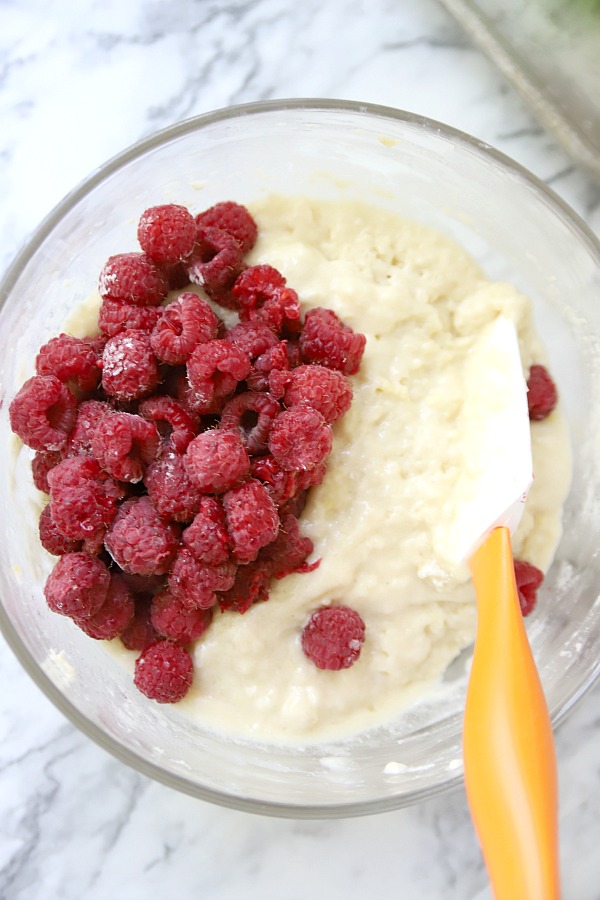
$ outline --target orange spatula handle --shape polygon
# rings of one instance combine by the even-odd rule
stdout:
[[[478,628],[465,709],[464,746],[465,785],[472,816],[478,835],[496,900],[558,900],[560,893],[558,865],[557,808],[557,779],[553,736],[547,706],[522,619],[515,580],[509,530],[497,527],[472,557],[470,563],[478,604]]]

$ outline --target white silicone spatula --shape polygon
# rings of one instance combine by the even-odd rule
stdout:
[[[556,766],[552,730],[546,702],[524,627],[515,580],[510,534],[518,525],[532,478],[530,431],[525,384],[516,333],[511,321],[500,316],[482,335],[467,361],[464,415],[472,425],[464,452],[465,465],[457,489],[457,504],[450,535],[450,551],[457,560],[468,559],[477,598],[478,626],[465,708],[463,744],[466,792],[496,900],[557,900],[560,895],[558,863]]]

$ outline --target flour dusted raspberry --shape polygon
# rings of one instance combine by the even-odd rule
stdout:
[[[230,561],[226,561],[216,566],[210,566],[197,560],[187,548],[183,547],[179,552],[169,575],[168,585],[170,593],[175,597],[188,609],[208,609],[215,605],[216,601],[215,591],[222,591],[227,590],[232,586],[235,576],[235,564]]]
[[[61,556],[66,553],[77,552],[82,549],[82,541],[70,539],[61,534],[52,518],[50,506],[48,504],[41,513],[39,520],[39,535],[42,546],[51,554],[57,556]]]
[[[106,599],[110,582],[110,574],[105,564],[99,559],[82,552],[65,553],[59,560],[46,581],[44,592],[48,606],[53,611],[71,617],[88,617],[94,615],[100,608]]]
[[[299,366],[285,375],[280,371],[273,372],[269,381],[274,396],[282,398],[285,406],[289,408],[302,404],[308,405],[320,412],[329,425],[338,420],[350,407],[352,400],[352,387],[347,377],[337,370],[327,368],[317,364]]]
[[[279,343],[276,335],[265,323],[259,320],[241,322],[230,328],[224,338],[234,344],[247,354],[250,360],[254,360],[264,353],[270,348]]]
[[[112,337],[124,331],[133,330],[151,332],[164,313],[163,307],[139,306],[132,304],[105,298],[102,303],[99,312],[98,324],[101,331],[108,337]]]
[[[544,579],[543,572],[532,564],[526,561],[520,560],[514,560],[515,577],[522,614],[525,618],[534,610],[537,603],[537,592]]]
[[[355,610],[343,605],[334,605],[320,608],[313,612],[302,632],[301,643],[304,654],[320,669],[337,670],[350,667],[359,657],[365,637],[365,624],[361,617]]]
[[[232,201],[220,202],[197,215],[195,220],[198,226],[207,227],[216,227],[228,233],[237,241],[240,246],[242,254],[249,252],[255,244],[257,237],[257,224],[246,207]]]
[[[251,371],[246,379],[247,386],[250,390],[266,392],[270,390],[270,381],[271,375],[275,376],[277,374],[281,376],[290,369],[286,341],[280,341],[256,358],[252,365]]]
[[[105,546],[115,561],[124,571],[140,575],[162,574],[168,572],[176,555],[179,543],[177,529],[160,516],[149,497],[144,496],[125,501],[120,507],[116,517],[105,538]]]
[[[232,288],[232,294],[238,299],[240,306],[240,319],[245,320],[258,320],[263,322],[279,335],[285,328],[294,332],[300,329],[300,307],[297,293],[286,286],[286,278],[270,265],[257,265],[246,269],[235,282]]]
[[[250,562],[256,558],[260,549],[274,540],[277,536],[280,524],[277,509],[266,488],[260,481],[249,481],[225,493],[223,500],[223,506],[225,511],[228,531],[232,540],[235,558],[241,564]]]
[[[531,365],[527,382],[529,418],[534,421],[544,420],[553,411],[557,404],[558,400],[557,388],[548,371],[543,365]]]
[[[308,470],[313,469],[322,463],[331,451],[333,437],[331,429],[320,412],[308,406],[300,405],[280,413],[272,423],[268,445],[273,456],[283,469],[290,471],[295,470]]]
[[[118,574],[111,574],[109,587],[105,601],[95,614],[86,618],[75,618],[77,625],[90,637],[96,640],[112,640],[121,634],[127,627],[133,619],[135,608],[134,597],[124,580]]]
[[[61,462],[64,454],[60,451],[38,451],[31,460],[33,481],[36,488],[44,493],[49,494],[50,490],[47,478],[49,471]]]
[[[256,392],[245,392],[237,395],[226,404],[222,411],[219,426],[223,431],[232,431],[239,434],[249,454],[257,455],[266,451],[269,434],[272,422],[281,410],[278,402],[268,394]]]
[[[36,374],[41,375],[55,375],[62,383],[68,383],[68,387],[85,392],[93,391],[98,385],[100,378],[100,369],[98,365],[98,354],[90,341],[81,339],[65,334],[60,334],[43,345],[36,358]]]
[[[158,633],[162,636],[183,644],[188,644],[200,638],[212,621],[212,609],[187,609],[180,600],[166,590],[154,596],[151,606],[151,621]]]
[[[92,436],[92,452],[104,470],[117,480],[132,483],[141,482],[147,465],[157,457],[161,444],[160,436],[154,424],[135,414],[113,412],[102,417]]]
[[[207,294],[218,302],[219,296],[227,291],[231,286],[243,267],[241,248],[233,236],[218,228],[202,225],[198,226],[196,238],[197,242],[193,255],[187,270],[190,281],[204,288]]]
[[[74,540],[93,540],[98,534],[102,535],[106,526],[110,525],[116,515],[118,501],[123,497],[124,489],[102,470],[96,459],[90,456],[83,455],[65,459],[47,474],[51,497],[50,503],[52,518],[62,534]]]
[[[183,458],[180,454],[172,450],[168,450],[157,460],[149,465],[144,476],[144,481],[149,496],[160,515],[168,519],[183,523],[191,521],[199,509],[202,495],[187,473]]]
[[[161,703],[175,703],[180,701],[188,692],[192,684],[194,667],[191,655],[184,647],[169,640],[161,640],[147,647],[136,661],[135,666],[134,682],[137,688],[149,698]]]
[[[80,403],[77,409],[77,416],[73,430],[69,436],[65,450],[67,456],[71,457],[76,455],[92,453],[92,438],[98,424],[106,415],[113,412],[113,408],[106,401],[88,400]]]
[[[315,363],[340,371],[346,375],[353,375],[358,371],[366,343],[366,337],[354,331],[340,320],[336,313],[329,309],[318,307],[307,312],[303,329],[300,335],[300,347],[304,362]]]
[[[197,398],[202,398],[208,412],[213,412],[214,402],[226,397],[236,389],[238,383],[246,378],[250,370],[250,362],[246,354],[234,344],[224,340],[217,339],[196,347],[187,362],[187,371],[189,383]]]
[[[33,449],[42,451],[61,450],[65,445],[76,420],[76,399],[66,386],[54,375],[41,376],[36,375],[26,381],[10,404],[9,413],[11,428],[25,444]]]
[[[267,567],[257,560],[245,565],[240,565],[237,569],[234,584],[228,591],[220,594],[218,600],[221,610],[235,612],[243,614],[254,604],[268,600],[270,585],[270,573]]]
[[[101,271],[99,282],[99,291],[102,297],[139,306],[157,306],[166,297],[168,286],[166,279],[160,269],[149,257],[142,253],[124,253],[110,257]]]
[[[232,547],[231,540],[227,531],[225,513],[221,502],[218,498],[206,495],[201,497],[199,508],[195,517],[191,523],[182,533],[182,543],[198,561],[211,565],[218,565],[229,558]]]
[[[189,413],[181,403],[166,395],[155,395],[141,402],[138,409],[139,415],[155,425],[167,448],[178,453],[184,453],[197,431],[198,425],[196,418]]]
[[[179,298],[168,305],[153,330],[151,337],[151,346],[158,359],[171,365],[180,365],[186,362],[196,347],[216,338],[218,329],[218,321],[217,317],[207,302],[193,292],[184,292]]]
[[[260,561],[267,567],[272,577],[280,579],[294,572],[306,573],[312,571],[318,567],[320,559],[311,564],[306,563],[307,558],[314,550],[313,542],[309,538],[301,534],[298,522],[295,516],[288,514],[281,517],[281,526],[277,538],[262,550],[259,556]]]
[[[236,432],[212,430],[201,433],[189,444],[184,457],[184,465],[191,480],[200,491],[206,493],[221,493],[228,490],[238,484],[249,474],[250,460],[241,438]]]
[[[172,263],[188,259],[194,247],[196,239],[196,223],[193,216],[185,207],[174,204],[165,204],[146,209],[139,220],[137,231],[138,241],[143,251],[156,263]]]
[[[293,471],[287,471],[283,469],[270,453],[262,456],[251,459],[251,476],[264,483],[268,490],[277,507],[291,499],[298,492],[298,473]]]
[[[149,334],[136,330],[123,331],[107,341],[102,358],[102,386],[106,394],[119,400],[127,401],[142,398],[152,393],[160,380],[158,362],[152,351]]]
[[[120,640],[127,649],[140,651],[161,638],[151,622],[151,601],[153,597],[149,594],[145,595],[137,594],[135,598],[135,611],[132,619],[120,635]]]

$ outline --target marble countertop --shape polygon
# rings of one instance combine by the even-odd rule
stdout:
[[[471,133],[516,158],[554,188],[600,234],[600,188],[569,161],[491,65],[471,44],[436,0],[308,0],[294,5],[284,0],[127,0],[54,0],[3,0],[0,7],[0,264],[4,267],[39,220],[82,178],[109,157],[154,130],[190,116],[232,104],[263,99],[306,96],[353,99],[391,105],[439,119]],[[149,898],[231,900],[359,900],[402,897],[411,900],[483,900],[490,897],[480,854],[461,790],[405,810],[357,819],[306,821],[268,819],[213,806],[174,792],[124,767],[68,724],[28,678],[2,640],[0,654],[0,897],[4,900],[144,900]],[[560,826],[565,900],[597,900],[600,896],[600,686],[590,692],[557,734],[561,805]]]

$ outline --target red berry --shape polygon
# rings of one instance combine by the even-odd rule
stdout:
[[[558,400],[557,388],[549,373],[543,365],[531,365],[527,383],[528,393],[527,397],[530,420],[536,421],[545,419],[556,407]]]
[[[238,243],[243,254],[249,252],[255,244],[257,237],[257,228],[256,223],[246,207],[231,201],[224,201],[217,204],[197,215],[196,222],[198,226],[219,228],[232,236]]]
[[[319,307],[311,310],[306,314],[304,326],[300,338],[300,346],[304,362],[315,363],[340,371],[346,375],[353,375],[358,371],[366,343],[366,337],[346,326],[332,310]]]
[[[323,462],[331,451],[333,438],[331,427],[327,423],[321,413],[311,407],[299,405],[280,413],[272,423],[268,445],[273,456],[283,469],[290,471],[313,469]]]
[[[179,600],[188,609],[208,609],[216,603],[215,591],[228,590],[233,583],[235,576],[235,564],[229,561],[222,563],[217,566],[210,566],[195,559],[189,550],[185,547],[180,550],[170,572],[168,584],[170,593]]]
[[[117,480],[132,483],[141,481],[147,465],[157,457],[161,443],[159,433],[153,424],[140,416],[127,413],[119,413],[115,412],[102,417],[96,428],[92,437],[92,452],[104,470]]]
[[[98,355],[90,341],[81,339],[66,334],[62,334],[43,345],[36,358],[36,371],[38,375],[54,375],[61,381],[82,391],[92,391],[97,387],[100,379],[100,369],[98,365]]]
[[[193,680],[193,663],[192,658],[188,651],[180,645],[167,640],[162,640],[148,646],[136,661],[135,668],[134,682],[137,688],[149,698],[161,703],[175,703],[181,700],[188,692]]]
[[[110,337],[114,336],[126,330],[135,330],[147,332],[151,332],[164,313],[163,307],[154,307],[136,306],[132,304],[105,298],[102,303],[99,312],[98,324],[101,331]]]
[[[187,292],[167,306],[154,328],[151,337],[151,346],[156,356],[161,360],[171,365],[180,365],[186,362],[194,349],[198,346],[216,338],[218,329],[218,321],[217,317],[207,302],[196,294]]]
[[[286,341],[281,341],[269,348],[263,353],[253,362],[251,371],[247,377],[246,382],[249,389],[255,391],[269,391],[270,387],[270,378],[287,374],[289,367],[289,360]]]
[[[111,574],[107,596],[99,610],[93,615],[87,618],[76,618],[77,625],[90,637],[97,640],[112,640],[122,633],[133,619],[135,608],[134,598],[126,583],[119,575]]]
[[[184,457],[184,465],[191,480],[200,491],[206,493],[221,493],[228,490],[238,484],[249,474],[250,460],[241,438],[236,432],[210,430],[200,434],[189,444]]]
[[[11,428],[25,444],[35,450],[49,451],[63,449],[76,420],[76,399],[64,384],[54,375],[41,376],[36,375],[26,381],[10,404],[9,413]]]
[[[193,352],[187,362],[187,372],[190,385],[196,396],[203,399],[207,412],[215,411],[210,405],[233,393],[239,382],[244,380],[250,371],[250,361],[245,353],[234,344],[224,340],[214,340],[198,346]]]
[[[233,326],[225,335],[225,339],[239,347],[252,360],[257,358],[271,347],[279,343],[277,337],[269,327],[263,322],[259,320],[241,322]]]
[[[154,596],[151,607],[151,617],[152,623],[159,634],[164,637],[186,644],[196,640],[205,632],[212,620],[212,609],[188,609],[180,601],[166,590]]]
[[[169,571],[178,549],[178,536],[175,527],[161,517],[148,496],[141,497],[125,501],[121,506],[105,539],[106,548],[117,563],[124,571],[140,575],[163,574]]]
[[[256,457],[251,460],[251,475],[265,484],[275,504],[279,506],[292,498],[298,492],[298,472],[284,470],[269,453],[263,456]]]
[[[278,402],[268,394],[255,392],[247,392],[237,395],[226,404],[222,410],[219,428],[225,431],[232,431],[239,434],[249,454],[260,454],[266,450],[271,424],[281,410]]]
[[[268,601],[270,585],[270,573],[267,567],[258,560],[245,565],[240,565],[237,569],[234,584],[228,591],[219,595],[219,605],[222,610],[236,612],[243,614],[255,603]]]
[[[280,333],[285,328],[297,330],[300,322],[300,309],[298,295],[294,290],[286,287],[286,281],[282,274],[269,265],[258,265],[246,269],[238,278],[232,288],[233,295],[238,299],[240,306],[240,319],[245,320],[258,320],[263,322],[275,332]]]
[[[74,427],[68,439],[66,447],[66,454],[70,457],[85,453],[92,454],[92,438],[98,424],[106,415],[113,412],[113,408],[106,402],[95,400],[89,400],[81,402],[77,409],[77,416]]]
[[[178,453],[184,453],[197,431],[197,420],[187,411],[183,405],[172,398],[164,395],[155,395],[141,402],[138,409],[139,415],[151,422],[153,422],[161,435],[166,441],[167,448]]]
[[[132,619],[120,635],[120,640],[127,649],[141,651],[151,644],[158,640],[160,636],[152,624],[151,619],[151,596],[138,594],[135,598],[135,611]]]
[[[138,330],[131,330],[122,332],[108,340],[102,358],[102,385],[106,394],[124,401],[139,399],[148,395],[155,389],[159,381],[159,367],[151,347],[149,334]]]
[[[535,608],[537,601],[537,592],[544,579],[543,572],[529,562],[520,560],[514,560],[515,577],[522,614],[524,617],[529,615]]]
[[[102,297],[139,306],[157,306],[166,297],[168,286],[166,279],[157,265],[143,253],[125,253],[110,257],[101,271],[99,283],[99,291]]]
[[[350,407],[352,400],[352,388],[348,379],[341,372],[316,364],[311,365],[302,365],[285,374],[275,370],[269,381],[275,397],[282,397],[285,406],[289,408],[302,403],[319,411],[327,422],[331,424],[341,417]],[[274,383],[279,390],[273,388]]]
[[[199,510],[202,495],[187,473],[183,457],[174,451],[168,451],[149,466],[145,473],[144,480],[149,496],[160,515],[178,522],[189,522]]]
[[[314,548],[311,538],[301,535],[297,519],[291,514],[282,515],[280,531],[277,538],[262,550],[259,558],[268,568],[273,577],[280,579],[294,572],[300,572],[304,573],[312,571],[319,565],[320,559],[311,564],[306,564],[306,559],[312,552]]]
[[[167,204],[146,209],[142,215],[138,224],[137,235],[140,246],[147,256],[158,263],[169,263],[184,260],[190,255],[194,247],[196,239],[196,224],[193,216],[185,207],[174,204]]]
[[[234,555],[239,563],[248,563],[255,559],[260,549],[277,538],[280,523],[277,509],[266,488],[260,481],[249,481],[225,493],[223,500],[228,530],[233,543]]]
[[[211,565],[218,565],[228,559],[232,548],[231,541],[227,529],[224,509],[219,499],[209,496],[203,496],[200,501],[199,510],[193,521],[184,531],[182,535],[182,542],[198,561]]]
[[[230,234],[218,228],[199,226],[197,232],[197,244],[188,267],[188,274],[190,281],[204,288],[207,294],[218,301],[219,295],[227,291],[238,275],[242,267],[242,256],[239,244]]]
[[[350,667],[359,657],[365,636],[365,625],[360,615],[351,608],[341,605],[321,607],[313,612],[303,630],[301,640],[303,652],[319,669],[336,670]]]
[[[47,579],[44,592],[48,606],[53,611],[71,617],[78,618],[92,616],[98,611],[106,599],[110,582],[110,574],[105,564],[99,559],[82,552],[65,553],[58,561]]]
[[[48,480],[50,488],[52,517],[60,532],[67,537],[77,540],[93,540],[97,536],[103,534],[105,529],[113,520],[117,511],[117,504],[123,495],[123,487],[118,485],[101,468],[97,460],[89,456],[78,456],[65,459],[48,473]]]
[[[38,451],[34,456],[31,463],[32,469],[33,481],[36,488],[41,491],[49,495],[50,491],[47,477],[49,472],[63,460],[63,453],[60,451]]]
[[[81,550],[82,546],[82,540],[73,540],[64,536],[58,529],[52,518],[50,505],[47,505],[40,515],[39,522],[39,531],[40,541],[45,550],[55,556],[61,556],[66,553],[77,552]]]

